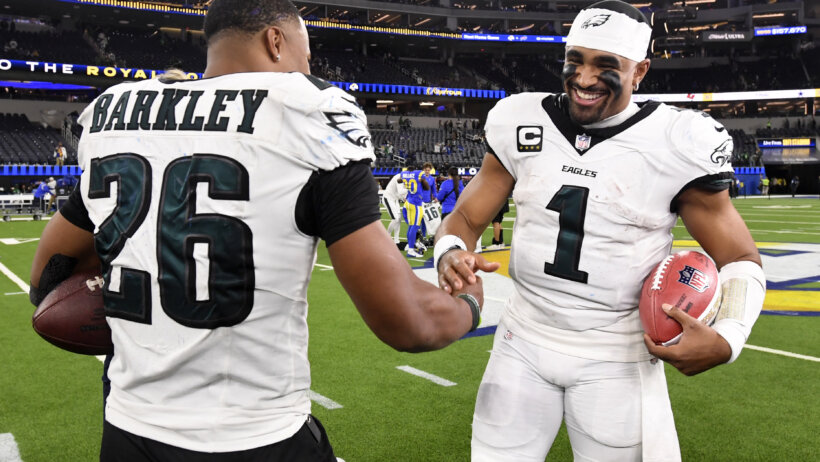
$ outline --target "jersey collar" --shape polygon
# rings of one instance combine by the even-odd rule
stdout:
[[[555,126],[575,149],[578,154],[582,155],[596,145],[628,129],[648,116],[658,108],[660,103],[656,101],[650,101],[642,103],[638,103],[640,110],[621,124],[610,127],[595,129],[588,129],[581,126],[572,121],[568,114],[568,94],[562,93],[548,96],[542,100],[542,106]]]

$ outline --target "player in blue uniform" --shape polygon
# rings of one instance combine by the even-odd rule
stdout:
[[[433,173],[433,165],[428,162],[424,164],[422,170],[421,177],[425,179],[429,185],[429,189],[423,189],[421,192],[424,205],[432,202],[436,197],[436,188],[435,177]]]
[[[405,205],[406,221],[409,226],[407,233],[407,256],[412,257],[420,257],[424,255],[416,252],[415,247],[418,232],[421,225],[423,214],[423,203],[422,190],[429,190],[430,186],[426,179],[422,178],[422,170],[416,170],[414,166],[409,166],[408,169],[401,174],[401,178],[404,182],[407,192]]]

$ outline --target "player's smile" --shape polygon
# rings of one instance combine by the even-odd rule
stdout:
[[[587,107],[591,107],[603,101],[609,93],[609,91],[602,89],[584,89],[574,84],[570,84],[570,95],[575,103]]]

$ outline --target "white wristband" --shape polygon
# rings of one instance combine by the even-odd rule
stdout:
[[[458,249],[467,250],[467,246],[458,236],[452,235],[443,235],[436,243],[434,249],[434,268],[438,271],[438,264],[442,256],[450,250]]]
[[[749,261],[740,261],[726,264],[719,273],[721,283],[722,299],[715,323],[712,327],[729,343],[732,353],[728,363],[735,362],[750,334],[752,327],[759,316],[764,302],[766,286],[765,274],[759,264]]]

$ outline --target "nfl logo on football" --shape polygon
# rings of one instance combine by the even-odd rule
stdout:
[[[678,282],[688,285],[698,292],[703,293],[709,286],[708,277],[702,272],[690,266],[686,265],[683,270],[679,271],[680,278]]]
[[[591,136],[585,134],[581,135],[576,135],[575,148],[579,150],[584,150],[589,149],[591,142]]]

